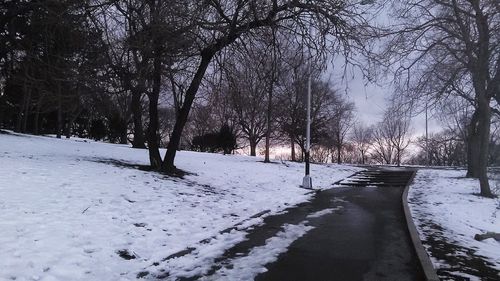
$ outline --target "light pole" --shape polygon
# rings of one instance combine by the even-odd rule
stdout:
[[[311,115],[311,94],[312,72],[312,57],[309,62],[309,75],[308,79],[307,100],[307,119],[306,134],[305,157],[305,174],[302,185],[303,188],[312,189],[312,179],[310,176],[310,137]],[[375,0],[364,0],[359,4],[364,5],[373,4]],[[309,23],[309,34],[312,34],[312,23]]]
[[[311,96],[312,70],[312,66],[310,65],[308,81],[307,98],[307,119],[306,134],[305,157],[305,175],[303,180],[302,188],[312,189],[312,179],[310,176],[310,137],[311,115]]]
[[[426,166],[429,166],[430,164],[429,150],[428,137],[428,100],[426,100],[425,111],[425,144],[426,162]]]
[[[313,68],[312,63],[312,53],[309,59],[308,73],[307,90],[307,116],[306,133],[305,156],[305,175],[303,179],[302,187],[308,189],[312,189],[312,179],[310,176],[310,141],[311,135],[310,137],[311,117],[311,94],[312,72]],[[309,34],[312,39],[312,22],[309,22]]]

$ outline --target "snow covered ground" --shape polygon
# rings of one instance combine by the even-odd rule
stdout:
[[[500,199],[492,199],[479,197],[479,184],[477,180],[467,179],[463,170],[421,169],[417,174],[409,192],[409,203],[412,215],[424,245],[427,249],[440,276],[445,280],[500,280],[500,243],[492,238],[481,241],[476,241],[473,236],[490,232],[500,233]],[[491,178],[490,183],[493,190],[500,191],[500,175]]]
[[[78,139],[60,139],[11,134],[0,134],[0,249],[0,280],[135,280],[139,272],[168,265],[169,279],[198,274],[208,268],[211,262],[226,249],[245,239],[245,230],[262,222],[263,216],[279,213],[285,209],[311,198],[311,193],[297,186],[302,182],[303,165],[296,163],[263,164],[258,158],[187,152],[178,152],[177,167],[192,173],[183,179],[169,178],[152,172],[142,171],[126,165],[148,164],[147,151],[132,149],[128,146],[101,143]],[[333,183],[354,173],[358,168],[336,165],[311,165],[315,188],[329,188]],[[269,245],[284,248],[311,228],[305,225],[289,225],[276,237],[269,241]],[[171,259],[165,264],[166,257],[190,248],[190,254]],[[263,260],[267,248],[255,249],[256,256]],[[244,277],[259,273],[245,267]],[[238,224],[237,228],[225,233],[220,232]]]

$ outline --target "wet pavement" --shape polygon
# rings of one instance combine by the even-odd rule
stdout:
[[[367,173],[355,177],[356,179],[341,182],[339,186],[347,186],[321,192],[317,196],[343,207],[340,211],[311,220],[310,225],[317,227],[294,242],[284,254],[274,263],[267,265],[268,272],[258,276],[255,280],[396,280],[424,280],[423,272],[417,259],[408,233],[402,206],[401,198],[404,188],[402,184],[407,182],[411,174],[400,175],[392,171],[380,173],[378,177]],[[368,185],[363,187],[362,181]]]
[[[277,261],[266,265],[267,272],[258,275],[255,280],[315,281],[330,280],[348,281],[353,280],[393,280],[397,281],[412,280],[424,280],[424,276],[409,237],[401,200],[404,187],[413,174],[413,171],[403,170],[398,171],[390,170],[386,171],[374,170],[362,172],[337,184],[336,188],[318,192],[311,201],[289,209],[285,213],[265,218],[264,224],[250,231],[245,240],[225,252],[223,256],[216,260],[211,271],[203,277],[208,278],[222,267],[230,267],[232,259],[246,255],[254,248],[265,244],[267,240],[279,232],[284,224],[297,224],[307,220],[307,225],[316,227],[292,243],[286,252],[280,255]],[[316,212],[334,207],[334,212],[313,218],[307,216]]]

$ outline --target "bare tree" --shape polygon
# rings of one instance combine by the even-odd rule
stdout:
[[[96,24],[100,24],[105,28],[104,36],[108,46],[108,58],[111,63],[111,70],[118,78],[121,88],[129,95],[130,99],[128,104],[133,123],[133,137],[132,144],[134,148],[145,148],[145,135],[143,125],[143,99],[150,85],[149,81],[151,60],[150,47],[145,39],[143,32],[147,24],[147,6],[141,1],[114,1],[113,7],[108,9],[104,9],[94,15]]]
[[[337,157],[336,161],[339,165],[342,161],[342,152],[347,140],[347,136],[354,123],[354,104],[346,100],[337,94],[337,100],[333,107],[333,117],[330,122],[329,127],[329,137],[336,151],[336,155]],[[332,162],[334,162],[333,155],[332,156]]]
[[[171,72],[175,71],[175,67],[183,60],[178,58],[182,55],[186,56],[194,47],[191,43],[193,20],[201,10],[197,5],[188,5],[175,0],[163,1],[156,0],[140,1],[135,0],[129,1],[121,0],[119,1],[97,1],[104,14],[119,14],[112,17],[116,20],[113,24],[118,26],[115,32],[120,36],[124,33],[124,49],[121,53],[125,58],[125,73],[121,73],[129,83],[126,89],[132,93],[131,109],[134,114],[134,126],[138,136],[142,128],[141,98],[145,95],[148,101],[148,117],[147,139],[150,163],[154,169],[161,170],[162,160],[159,150],[160,141],[159,126],[159,107],[160,93],[165,89],[164,76],[172,78]],[[143,142],[138,138],[137,143]],[[172,92],[177,88],[172,87]],[[174,93],[174,98],[178,97]]]
[[[420,153],[415,156],[413,160],[414,164],[421,164],[437,166],[461,166],[465,164],[465,146],[464,141],[456,136],[455,132],[449,130],[445,130],[441,132],[430,134],[427,139],[423,136],[418,138],[416,142],[420,149]]]
[[[189,114],[208,74],[213,74],[219,71],[214,63],[230,46],[240,47],[260,40],[270,58],[257,73],[265,91],[262,115],[265,116],[266,160],[269,161],[269,148],[277,109],[274,105],[279,95],[278,64],[286,61],[279,57],[281,43],[300,45],[303,64],[305,56],[325,59],[328,53],[343,53],[348,59],[354,50],[366,51],[366,41],[373,31],[364,18],[366,10],[358,2],[321,0],[283,0],[261,1],[211,0],[206,1],[188,0],[114,0],[64,1],[17,1],[0,4],[0,26],[6,28],[1,37],[0,56],[2,89],[8,84],[9,100],[14,94],[18,130],[29,127],[28,116],[42,114],[42,105],[48,104],[55,120],[53,131],[60,137],[65,126],[69,135],[73,119],[80,115],[81,104],[92,103],[87,110],[89,127],[93,124],[101,140],[103,132],[117,131],[120,141],[127,142],[128,125],[132,122],[134,147],[144,147],[143,133],[147,141],[150,164],[157,171],[176,174],[177,170],[174,164],[175,155],[181,144],[184,127],[189,120]],[[320,105],[329,102],[328,93],[316,97],[317,106],[314,110],[316,136],[320,135],[328,118]],[[165,101],[173,103],[175,123],[170,134],[165,133],[159,119]],[[90,54],[98,56],[92,67],[85,66],[80,60]],[[205,92],[215,98],[228,98],[218,90]],[[168,141],[167,151],[162,159],[159,149],[160,145]],[[147,110],[147,130],[143,129],[143,105]],[[294,143],[304,144],[303,133],[295,135]],[[89,72],[94,80],[83,83],[78,82]],[[293,128],[302,130],[304,123],[294,119]],[[326,90],[318,78],[315,84],[319,91]],[[216,114],[223,114],[230,109],[221,107]],[[233,135],[230,124],[223,129]],[[297,98],[303,99],[302,91],[296,91]],[[166,110],[162,114],[169,117],[172,112]],[[12,22],[18,23],[20,28],[13,28]],[[297,108],[297,113],[302,114],[304,108]],[[93,42],[89,48],[84,42]],[[103,59],[94,53],[102,53]],[[100,109],[98,114],[91,109]],[[110,124],[116,125],[112,131]],[[3,107],[7,103],[2,99]],[[163,122],[165,128],[169,122]],[[20,92],[22,97],[15,95]]]
[[[176,171],[174,160],[189,113],[201,83],[214,56],[222,50],[253,30],[274,26],[292,26],[298,36],[311,39],[311,35],[306,32],[309,25],[313,25],[318,31],[315,38],[309,41],[319,49],[325,50],[328,43],[334,41],[337,48],[345,45],[360,46],[358,38],[362,37],[362,30],[367,26],[357,5],[346,5],[343,0],[339,2],[325,1],[277,1],[264,2],[248,1],[232,1],[213,0],[200,2],[196,1],[187,6],[196,11],[187,11],[196,16],[197,26],[196,30],[198,41],[193,44],[199,48],[196,55],[199,59],[197,68],[189,86],[185,92],[185,96],[164,157],[161,170],[171,173]]]
[[[296,147],[298,136],[303,135],[301,131],[304,127],[302,126],[305,114],[304,109],[304,101],[306,80],[305,79],[307,68],[306,70],[304,60],[300,47],[296,50],[291,50],[285,57],[288,62],[286,68],[286,70],[280,78],[281,82],[282,88],[278,94],[277,99],[280,105],[277,109],[277,120],[279,128],[282,134],[283,139],[290,144],[291,151],[290,153],[292,161],[296,161]]]
[[[467,161],[466,160],[467,168],[467,177],[478,177],[478,172],[477,168],[479,159],[477,156],[478,152],[478,139],[476,126],[477,122],[477,114],[474,114],[476,110],[474,105],[475,103],[460,97],[452,95],[441,100],[438,105],[439,113],[437,116],[446,127],[448,131],[453,132],[456,138],[460,139],[465,145],[466,149],[465,153]],[[461,93],[465,94],[464,89]]]
[[[388,131],[388,136],[395,150],[396,155],[395,161],[398,167],[401,165],[401,161],[411,141],[409,134],[410,134],[410,127],[411,119],[408,113],[398,109],[394,109],[389,111],[387,115],[384,119],[384,121],[387,125],[385,126]]]
[[[363,125],[362,123],[358,122],[354,127],[352,133],[351,139],[354,145],[356,150],[358,151],[360,156],[358,162],[362,164],[366,164],[367,158],[367,154],[372,144],[373,138],[373,127]]]
[[[278,80],[279,73],[278,58],[279,54],[278,50],[279,48],[276,35],[276,31],[274,27],[275,26],[271,26],[270,38],[268,47],[270,48],[270,59],[267,65],[268,65],[266,73],[268,73],[269,81],[267,87],[267,98],[266,121],[266,133],[265,154],[265,158],[264,162],[269,163],[270,161],[270,145],[272,132],[274,123],[272,119],[273,117],[273,109],[274,105],[273,102],[276,83]]]
[[[383,127],[383,123],[379,123],[375,128],[373,132],[373,142],[371,154],[371,158],[375,161],[384,164],[392,164],[394,151],[394,148],[390,140],[386,135],[386,131]]]
[[[279,112],[277,114],[277,119],[282,133],[291,143],[292,160],[295,160],[295,146],[297,145],[301,150],[301,159],[303,159],[306,141],[306,118],[307,76],[303,74],[308,70],[301,68],[297,68],[291,74],[291,79],[287,87],[280,93],[279,100]],[[319,77],[319,71],[317,71],[317,76],[312,78],[311,85],[313,94],[311,98],[311,146],[323,146],[331,150],[333,146],[334,138],[332,131],[336,117],[340,117],[338,109],[345,105],[329,82],[321,81]]]
[[[400,166],[402,158],[404,155],[411,141],[409,134],[410,132],[410,123],[411,119],[409,113],[399,106],[391,106],[385,112],[383,120],[376,127],[373,134],[374,145],[373,146],[373,155],[375,159],[386,164],[395,164]]]
[[[397,9],[394,14],[398,16],[398,22],[392,34],[385,53],[390,62],[399,65],[396,74],[402,87],[407,89],[413,100],[421,98],[437,100],[445,93],[454,93],[466,99],[470,97],[460,95],[462,91],[455,89],[458,81],[470,87],[472,95],[471,101],[475,108],[469,127],[469,138],[475,142],[468,144],[469,149],[477,148],[477,153],[470,153],[470,156],[477,155],[477,170],[482,196],[492,197],[487,176],[488,153],[490,136],[491,110],[491,100],[499,98],[500,72],[500,11],[497,0],[455,0],[449,1],[433,0],[399,2],[393,6]]]
[[[250,50],[239,53],[235,52],[235,55],[226,62],[225,70],[227,79],[227,91],[230,97],[232,107],[238,120],[238,124],[241,130],[242,135],[249,143],[251,156],[256,156],[256,148],[260,141],[266,136],[267,124],[266,112],[268,79],[262,79],[262,73],[267,63],[268,57],[267,53],[268,49],[261,46],[254,46]]]

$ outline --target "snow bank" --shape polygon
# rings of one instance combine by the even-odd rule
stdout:
[[[196,245],[199,259],[179,262],[174,272],[185,272],[211,262],[223,250],[243,239],[244,227],[221,237],[220,231],[246,220],[245,227],[261,222],[259,218],[247,220],[253,215],[268,209],[267,215],[275,214],[291,206],[310,199],[308,191],[297,187],[302,182],[303,165],[296,163],[263,164],[261,159],[242,156],[228,156],[190,152],[179,152],[176,164],[180,168],[195,174],[177,180],[126,166],[148,164],[147,150],[132,149],[128,146],[100,143],[79,139],[70,140],[41,137],[1,134],[0,139],[0,249],[0,280],[135,280],[137,273],[172,254]],[[335,165],[311,165],[314,187],[327,189],[334,182],[355,173],[357,168]],[[211,237],[217,237],[209,243],[198,242]]]
[[[485,240],[481,242],[474,240],[474,235],[489,232],[495,232],[500,233],[500,199],[491,199],[478,196],[479,190],[479,184],[477,180],[464,178],[465,171],[455,170],[439,170],[423,169],[418,171],[414,181],[409,190],[409,203],[413,218],[423,241],[437,236],[445,238],[450,243],[455,243],[467,249],[473,249],[477,255],[484,256],[496,269],[500,271],[500,242]],[[435,266],[443,268],[448,267],[447,262],[433,258]],[[498,182],[491,180],[491,184],[494,189]],[[424,246],[429,247],[424,241]],[[462,274],[466,276],[465,270]],[[458,271],[455,275],[460,274]]]

